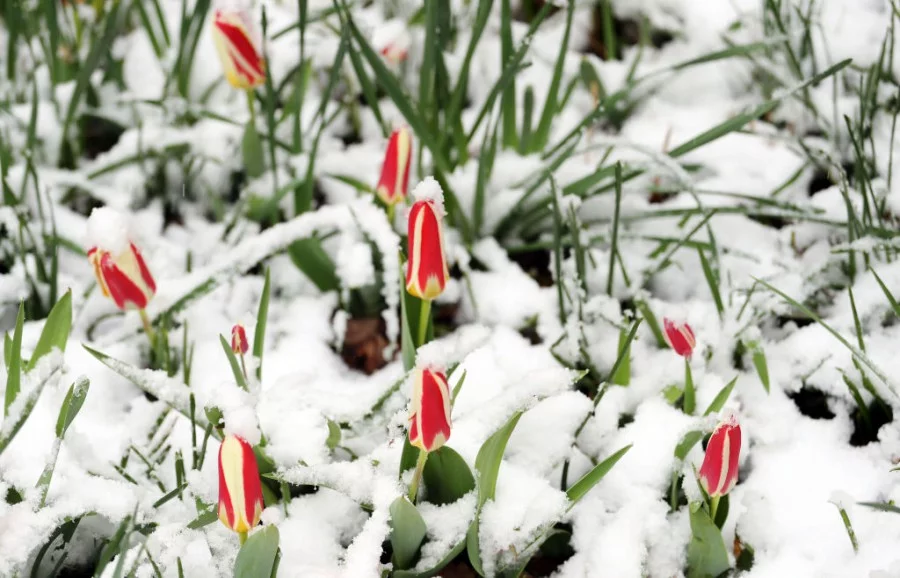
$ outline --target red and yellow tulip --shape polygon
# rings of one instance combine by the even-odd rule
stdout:
[[[698,474],[699,481],[703,488],[711,498],[718,498],[730,492],[737,483],[738,473],[738,464],[741,445],[741,428],[733,415],[719,423],[713,432],[707,445],[705,456]]]
[[[219,486],[218,517],[223,524],[239,534],[244,535],[259,524],[264,505],[260,478],[256,458],[249,443],[235,435],[227,435],[222,443],[219,452]]]
[[[155,282],[138,248],[132,243],[128,243],[124,251],[115,255],[100,247],[92,247],[88,252],[88,258],[93,266],[96,278],[104,296],[112,298],[118,308],[123,309],[132,307],[143,310],[155,294],[156,290]]]
[[[693,352],[696,342],[694,334],[690,326],[686,323],[675,322],[667,318],[664,318],[664,330],[666,339],[669,344],[676,353],[681,356],[689,359]]]
[[[408,225],[408,251],[409,257],[406,276],[406,289],[412,296],[428,301],[435,300],[444,290],[449,276],[449,272],[444,247],[442,227],[442,212],[431,199],[423,199],[416,202],[410,210]]]
[[[245,12],[235,11],[217,10],[214,17],[212,31],[213,38],[223,67],[226,78],[233,87],[244,90],[252,89],[263,84],[266,78],[265,63],[253,35],[253,30],[249,16]]]
[[[246,354],[249,348],[249,342],[248,344],[245,328],[240,323],[233,326],[231,334],[232,335],[231,344],[232,350],[235,355],[242,355]]]
[[[403,126],[393,131],[390,137],[385,155],[380,178],[376,190],[376,194],[386,205],[391,206],[404,201],[407,195],[409,173],[411,164],[412,142],[412,136],[408,127]]]
[[[450,394],[446,376],[442,372],[431,369],[420,369],[415,371],[413,378],[412,393],[409,421],[409,438],[410,444],[425,452],[431,452],[443,446],[449,438],[451,433],[450,402]]]

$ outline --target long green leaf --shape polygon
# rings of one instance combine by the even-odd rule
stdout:
[[[228,360],[236,383],[239,386],[246,391],[248,390],[248,385],[239,362],[229,342],[220,333],[220,343]]]
[[[390,505],[390,523],[391,527],[390,540],[393,551],[393,562],[395,567],[399,569],[407,569],[412,566],[418,554],[420,546],[425,538],[427,528],[424,520],[417,509],[406,496],[400,496]]]
[[[235,561],[234,572],[234,578],[268,578],[273,577],[279,550],[280,535],[277,526],[272,524],[251,535],[241,548]]]
[[[570,509],[607,475],[616,464],[631,448],[633,444],[629,444],[616,452],[606,459],[595,466],[565,492],[570,502],[569,509]]]
[[[446,445],[430,453],[425,465],[423,473],[423,478],[427,492],[428,503],[442,505],[453,503],[477,487],[475,479],[468,465],[460,455],[450,447]]]
[[[260,300],[257,316],[253,348],[253,355],[257,360],[258,365],[256,372],[256,377],[259,382],[262,378],[262,368],[266,329],[271,290],[270,270],[268,268],[266,271],[263,289]]]
[[[19,393],[21,385],[21,367],[22,363],[21,354],[22,335],[24,322],[24,303],[20,303],[18,310],[11,348],[5,348],[12,352],[9,356],[8,371],[5,395],[4,416],[9,415],[9,410]]]
[[[559,54],[555,65],[553,75],[547,93],[542,114],[534,138],[534,146],[540,150],[544,148],[549,138],[553,121],[559,111],[559,91],[566,57],[568,53],[569,40],[575,8],[575,0],[569,0],[567,9],[566,22]]]
[[[55,429],[56,438],[63,439],[68,428],[77,416],[86,399],[90,386],[90,382],[85,376],[81,376],[71,385],[65,397],[58,416]]]
[[[61,352],[65,351],[72,322],[72,300],[71,289],[54,305],[47,318],[43,329],[33,353],[26,367],[26,371],[32,371],[41,357],[51,352],[53,348],[58,348]]]
[[[692,538],[689,544],[687,556],[688,569],[687,578],[715,578],[730,568],[728,556],[720,530],[714,523],[699,501],[690,506],[690,522],[692,533]]]

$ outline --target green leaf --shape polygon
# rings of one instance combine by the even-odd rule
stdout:
[[[200,529],[218,520],[218,513],[214,507],[210,507],[209,510],[201,513],[193,520],[187,524],[187,528],[192,529]]]
[[[693,381],[689,358],[685,358],[685,383],[684,394],[682,400],[683,410],[686,415],[693,415],[696,407],[696,391]]]
[[[658,347],[663,348],[667,348],[667,343],[660,325],[648,303],[644,299],[634,301],[641,315],[646,321],[654,336]]]
[[[336,272],[336,266],[330,256],[325,252],[319,239],[315,237],[311,237],[294,242],[287,247],[288,254],[295,266],[309,278],[321,292],[335,291],[340,288],[340,280]]]
[[[234,578],[267,578],[272,577],[278,556],[280,535],[276,525],[269,525],[251,535],[240,549],[235,561],[234,572]]]
[[[684,460],[690,451],[704,436],[704,431],[693,430],[685,434],[675,449],[674,454],[679,460]],[[737,376],[727,384],[719,392],[704,412],[704,416],[708,416],[721,411],[728,399],[736,384]]]
[[[18,310],[14,332],[11,346],[5,349],[12,352],[9,354],[8,373],[5,393],[4,416],[9,415],[9,408],[15,400],[19,393],[21,384],[21,352],[22,334],[24,322],[24,303],[20,303]]]
[[[262,367],[265,339],[265,335],[271,290],[270,271],[267,267],[266,271],[263,289],[260,300],[257,316],[253,347],[253,356],[257,359],[258,363],[256,371],[256,377],[259,382],[262,378]]]
[[[65,351],[72,322],[72,310],[71,289],[53,306],[47,318],[43,329],[33,353],[26,367],[26,371],[31,371],[36,365],[40,358],[51,352],[53,348],[58,348],[61,352]]]
[[[520,409],[511,417],[507,423],[485,441],[479,450],[476,459],[475,467],[478,472],[478,492],[475,516],[469,528],[467,535],[467,548],[469,559],[473,567],[481,576],[485,575],[483,570],[480,547],[479,528],[481,511],[485,503],[494,498],[502,458],[509,439],[523,413]]]
[[[710,289],[720,320],[724,315],[724,306],[719,287],[719,277],[717,273],[713,268],[708,259],[705,252],[702,248],[698,247],[697,250],[704,276]]]
[[[619,334],[618,351],[618,355],[623,359],[612,378],[612,382],[618,385],[626,386],[630,384],[630,347],[631,341],[629,338],[629,331],[622,327]]]
[[[265,161],[264,152],[261,139],[258,131],[251,120],[246,126],[241,144],[242,157],[246,173],[251,178],[255,178],[261,176],[265,170]]]
[[[721,411],[731,394],[738,378],[734,377],[730,382],[723,387],[704,412],[704,417]]]
[[[475,479],[467,463],[456,451],[446,445],[430,453],[425,465],[423,475],[427,494],[428,502],[439,505],[443,505],[453,503],[471,491],[476,487]]]
[[[684,460],[691,449],[704,437],[704,432],[695,430],[686,433],[680,442],[676,447],[673,454],[680,460]]]
[[[393,559],[394,566],[400,569],[408,569],[413,565],[418,554],[420,546],[425,538],[427,528],[422,516],[406,496],[400,496],[390,505],[390,522],[391,528],[390,539],[393,551]]]
[[[419,572],[411,570],[397,570],[392,573],[392,578],[431,578],[437,575],[456,558],[460,555],[465,548],[467,540],[463,539],[451,549],[446,556],[429,569]]]
[[[756,369],[758,375],[767,393],[770,393],[770,380],[765,352],[760,343],[755,341],[749,344],[752,357],[752,361]]]
[[[570,502],[569,509],[570,509],[599,482],[606,476],[616,464],[631,448],[633,444],[629,444],[616,452],[606,459],[595,466],[565,492]]]
[[[400,272],[401,278],[401,300],[401,353],[405,372],[411,371],[415,367],[416,351],[413,335],[417,335],[419,311],[418,307],[420,301],[408,293],[405,289],[405,284],[404,269],[401,262]],[[415,327],[411,324],[415,322]]]
[[[326,447],[330,450],[334,450],[340,443],[342,436],[341,429],[337,422],[327,418],[328,434],[326,441]]]
[[[246,391],[248,391],[248,385],[239,362],[231,347],[230,343],[220,333],[220,343],[228,360],[236,383],[239,386]]]
[[[900,317],[900,304],[878,275],[873,269],[872,273],[889,302],[893,311],[896,316]]]
[[[68,428],[77,416],[86,399],[90,384],[89,380],[85,376],[81,376],[71,385],[64,399],[58,418],[55,429],[56,437],[62,440]]]
[[[553,121],[558,112],[559,102],[559,92],[566,55],[568,54],[569,40],[575,8],[575,0],[569,0],[567,9],[566,22],[558,56],[545,101],[543,111],[534,138],[534,146],[542,150],[548,142]]]
[[[730,568],[728,554],[720,531],[710,518],[708,513],[698,501],[690,505],[690,522],[692,533],[692,538],[689,544],[687,556],[688,569],[687,578],[715,578]]]
[[[504,148],[513,148],[517,145],[516,122],[516,89],[515,74],[502,91],[501,102],[501,108],[503,120],[503,142]],[[500,14],[501,68],[509,63],[513,55],[512,20],[511,0],[502,0]]]
[[[859,502],[859,506],[860,505],[880,511],[900,514],[900,507],[897,506],[891,503],[865,502]]]

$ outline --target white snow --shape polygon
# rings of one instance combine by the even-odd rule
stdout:
[[[100,207],[93,210],[87,222],[87,247],[98,247],[116,255],[123,253],[128,247],[129,239],[128,224],[126,216],[120,212],[107,207]]]

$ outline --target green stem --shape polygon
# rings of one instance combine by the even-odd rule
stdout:
[[[255,95],[253,89],[247,89],[246,93],[247,95],[247,99],[250,116],[251,123],[255,131],[256,129],[257,121],[255,105]]]
[[[679,472],[677,469],[673,469],[672,475],[671,477],[670,494],[669,498],[670,502],[670,512],[674,512],[677,510],[678,502],[678,487]]]
[[[417,346],[423,346],[426,342],[427,334],[427,330],[430,318],[431,310],[431,300],[421,300],[420,315],[418,331],[418,337]]]
[[[409,488],[409,492],[408,496],[411,503],[415,504],[419,485],[427,458],[429,453],[424,450],[420,449],[416,464],[416,468],[411,482]]]
[[[394,224],[395,208],[394,204],[387,204],[387,210],[386,208],[388,221],[392,228]]]
[[[151,350],[155,348],[155,334],[152,328],[151,322],[145,310],[143,309],[138,309],[140,315],[144,330],[147,335],[151,345]]]
[[[245,361],[245,357],[243,353],[240,354],[240,359],[241,367],[245,381],[248,379]]]
[[[248,534],[247,532],[238,532],[239,542],[242,547],[245,542],[246,542]]]
[[[718,507],[720,500],[720,496],[716,496],[711,498],[710,503],[710,517],[715,525],[716,523],[716,516]]]
[[[692,376],[689,357],[685,357],[685,384],[683,398],[683,409],[685,414],[692,415],[694,414],[696,403],[695,389]]]

